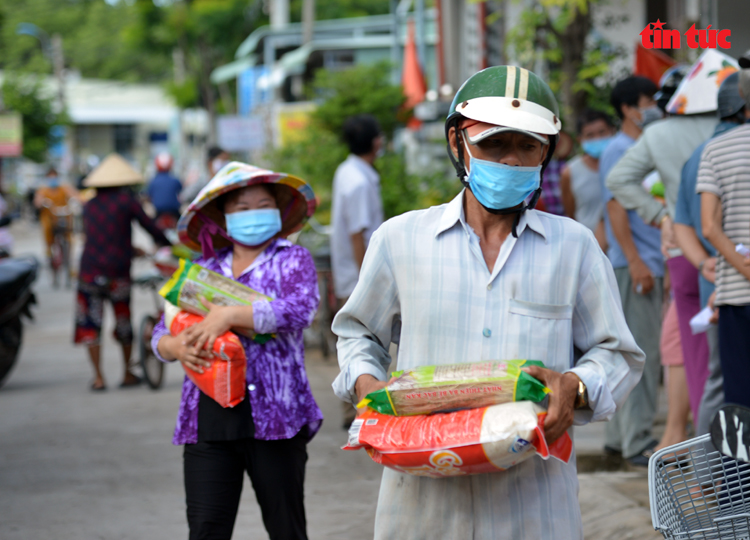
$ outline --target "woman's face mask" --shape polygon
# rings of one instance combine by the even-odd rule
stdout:
[[[225,217],[228,235],[241,244],[252,247],[261,245],[272,238],[281,231],[282,223],[280,212],[278,208],[265,208],[259,209],[244,210],[232,213],[227,213]]]
[[[471,155],[468,145],[464,142],[467,153],[470,159],[467,181],[472,192],[477,199],[484,207],[495,210],[509,209],[520,205],[540,187],[541,181],[541,166],[529,167],[512,166],[476,158]]]
[[[604,151],[611,141],[613,137],[606,137],[604,138],[592,139],[584,141],[580,144],[582,148],[585,153],[593,158],[598,159],[600,158]]]
[[[47,185],[51,188],[55,188],[59,187],[60,183],[59,178],[58,176],[50,176],[48,177],[47,178]]]

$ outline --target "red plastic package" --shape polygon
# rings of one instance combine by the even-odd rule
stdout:
[[[192,382],[205,394],[213,399],[224,408],[231,408],[241,403],[244,398],[246,389],[246,376],[247,364],[245,352],[237,336],[231,332],[226,332],[215,341],[213,349],[214,356],[208,361],[212,364],[204,369],[204,373],[199,373],[186,368],[185,372]],[[203,317],[180,310],[169,323],[170,333],[174,336],[178,335],[187,328],[203,320]]]
[[[567,433],[548,447],[542,427],[547,413],[544,408],[530,401],[521,401],[486,407],[426,415],[399,417],[381,414],[369,409],[352,424],[345,450],[364,448],[375,462],[403,473],[436,478],[503,471],[535,455],[548,459],[554,457],[568,463],[572,453],[572,441]]]

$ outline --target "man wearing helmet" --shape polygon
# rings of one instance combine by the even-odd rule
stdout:
[[[163,229],[168,228],[174,228],[180,216],[180,205],[179,196],[182,189],[182,183],[170,173],[173,164],[173,160],[170,154],[164,152],[157,155],[155,159],[155,164],[157,172],[148,187],[148,196],[155,208],[156,212],[156,221],[158,226]]]
[[[545,429],[548,440],[554,441],[573,425],[608,419],[638,381],[645,359],[625,324],[612,268],[590,230],[574,221],[533,210],[540,193],[540,174],[552,155],[561,126],[556,100],[546,83],[526,69],[498,65],[479,72],[466,81],[454,98],[446,125],[449,154],[465,189],[449,204],[406,214],[387,221],[372,236],[356,288],[334,321],[341,372],[332,385],[339,398],[354,403],[369,392],[384,386],[391,360],[388,350],[390,343],[399,343],[398,370],[423,365],[519,358],[543,360],[547,369],[529,367],[528,371],[552,389]],[[384,470],[375,524],[375,538],[582,539],[575,461],[531,459],[501,473],[447,478],[436,480]]]

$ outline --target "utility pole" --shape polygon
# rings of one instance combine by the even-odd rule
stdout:
[[[65,97],[64,55],[62,44],[62,39],[60,34],[52,34],[51,43],[51,52],[55,76],[58,84],[58,95],[61,111],[64,111],[66,106]]]
[[[270,24],[271,28],[285,28],[289,23],[289,0],[270,0]]]
[[[310,43],[313,39],[315,15],[315,0],[303,0],[302,13],[303,39],[303,45]]]

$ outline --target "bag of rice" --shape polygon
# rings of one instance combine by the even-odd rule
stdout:
[[[546,443],[542,426],[546,415],[545,409],[529,400],[481,408],[429,415],[402,417],[385,415],[369,410],[355,420],[350,429],[348,444],[342,448],[349,451],[364,448],[375,462],[403,473],[436,478],[503,471],[538,454],[545,460],[551,456],[568,463],[572,453],[572,441],[567,432],[550,447]]]
[[[358,407],[367,406],[383,414],[405,416],[488,406],[515,401],[527,400],[537,402],[542,401],[549,391],[542,383],[521,370],[522,366],[544,366],[543,362],[528,360],[508,360],[433,366],[422,366],[411,369],[393,372],[393,377],[386,387],[369,394],[359,403]]]
[[[170,303],[177,306],[183,310],[196,315],[206,316],[207,310],[200,301],[200,297],[204,297],[208,301],[217,305],[226,306],[250,305],[257,300],[271,300],[271,298],[233,280],[182,258],[178,269],[161,289],[158,293]],[[246,335],[262,345],[274,336],[270,334],[257,334],[249,331]]]
[[[224,408],[231,408],[241,403],[245,395],[247,362],[245,352],[237,336],[230,332],[226,332],[215,341],[213,349],[213,356],[209,361],[211,365],[203,368],[203,373],[199,373],[183,366],[187,376],[202,392],[213,399]],[[183,330],[204,319],[203,317],[183,311],[168,302],[165,306],[165,325],[173,336],[179,335]]]

